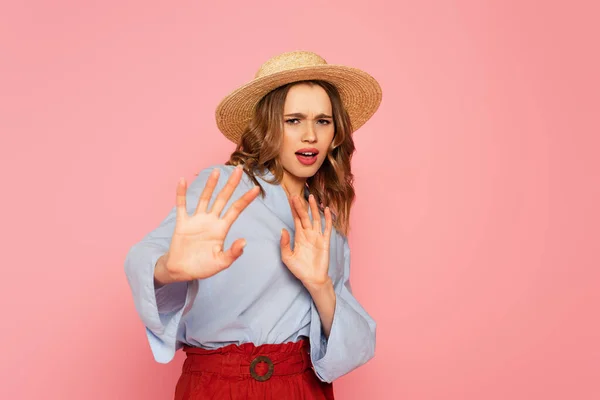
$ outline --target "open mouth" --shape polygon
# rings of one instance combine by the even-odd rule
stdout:
[[[314,149],[303,149],[295,153],[298,160],[304,165],[310,165],[314,164],[317,160],[318,150]]]

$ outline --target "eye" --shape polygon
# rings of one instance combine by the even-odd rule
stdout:
[[[325,125],[327,125],[331,123],[331,121],[326,119],[322,119],[318,120],[318,123]]]
[[[290,124],[294,124],[299,123],[299,119],[297,118],[288,118],[290,119],[286,119],[285,122]]]

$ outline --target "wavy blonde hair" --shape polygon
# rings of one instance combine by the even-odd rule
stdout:
[[[244,131],[236,148],[225,165],[243,165],[245,171],[256,185],[260,186],[255,176],[256,169],[263,175],[267,168],[275,177],[270,182],[279,184],[283,176],[283,168],[278,158],[281,146],[284,126],[284,105],[289,89],[296,84],[318,85],[326,91],[331,102],[335,132],[325,160],[315,175],[307,179],[306,184],[309,192],[313,194],[322,211],[327,205],[332,210],[334,228],[345,235],[349,233],[349,221],[350,211],[355,198],[353,183],[354,178],[351,169],[351,160],[355,147],[352,136],[352,128],[350,119],[344,107],[337,88],[332,83],[316,80],[289,83],[266,94],[258,103],[253,117]],[[261,196],[266,194],[261,186]]]

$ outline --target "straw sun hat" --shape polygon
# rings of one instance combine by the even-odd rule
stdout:
[[[216,110],[216,120],[218,128],[228,139],[237,144],[244,130],[252,118],[255,107],[261,98],[276,88],[289,83],[305,80],[322,80],[335,84],[340,94],[342,102],[350,117],[353,130],[360,128],[376,111],[380,104],[382,96],[381,87],[375,79],[364,71],[354,68],[345,66],[328,64],[323,58],[313,52],[303,51],[294,51],[278,55],[270,59],[262,65],[256,74],[254,79],[235,90],[221,101]]]

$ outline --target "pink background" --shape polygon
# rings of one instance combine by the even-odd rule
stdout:
[[[600,399],[600,258],[598,254],[600,213],[599,108],[598,8],[593,2],[479,1],[254,1],[250,2],[56,1],[5,2],[0,11],[0,111],[2,194],[2,305],[0,399],[171,399],[183,355],[167,366],[154,363],[125,278],[122,262],[130,246],[158,224],[173,204],[177,177],[191,178],[202,168],[225,160],[233,147],[215,130],[214,107],[227,92],[251,78],[261,63],[276,53],[296,49],[314,50],[331,62],[363,67],[381,81],[385,96],[378,114],[358,132],[354,167],[358,198],[352,218],[353,283],[356,295],[379,323],[376,359],[336,382],[338,399]]]

